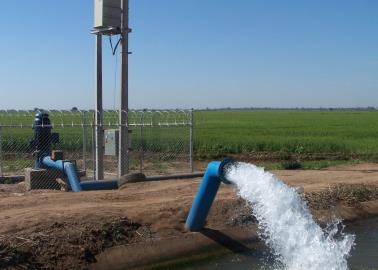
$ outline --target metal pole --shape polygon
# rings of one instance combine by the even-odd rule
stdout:
[[[190,165],[189,163],[190,168],[190,172],[193,172],[193,138],[193,128],[194,124],[193,109],[191,109],[190,114],[190,123],[189,140],[189,153]]]
[[[96,130],[95,135],[95,157],[96,161],[95,172],[95,180],[104,179],[103,164],[103,143],[104,139],[102,122],[103,118],[103,114],[102,91],[102,35],[97,33],[96,38],[96,101],[95,122],[95,126]]]
[[[128,129],[128,53],[129,55],[128,48],[129,20],[128,12],[129,12],[129,0],[121,0],[121,7],[122,11],[121,20],[121,72],[121,83],[119,115],[119,167],[118,165],[119,173],[118,171],[119,176],[127,174],[129,170],[128,143],[128,136],[129,138]]]
[[[83,136],[82,140],[83,146],[83,170],[86,171],[87,167],[87,133],[86,123],[85,112],[83,112],[82,115],[82,120]]]
[[[2,127],[0,127],[0,175],[2,178],[3,174],[3,159],[2,155],[3,157],[2,148]]]

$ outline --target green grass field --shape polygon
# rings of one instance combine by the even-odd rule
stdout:
[[[329,111],[325,110],[313,111],[285,110],[237,111],[226,111],[200,111],[195,114],[196,123],[195,130],[195,149],[198,156],[221,156],[225,154],[232,154],[256,152],[276,152],[296,154],[319,154],[350,157],[348,156],[373,157],[378,153],[378,111]]]

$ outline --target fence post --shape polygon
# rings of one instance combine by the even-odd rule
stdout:
[[[143,171],[143,167],[144,151],[144,129],[143,131],[144,125],[144,116],[145,110],[143,110],[141,114],[140,123],[140,170],[141,174]]]
[[[193,172],[193,138],[193,132],[194,120],[194,116],[193,109],[191,109],[190,112],[190,121],[189,142],[189,159],[190,159],[189,163],[190,168],[190,172]]]
[[[92,152],[93,169],[93,176],[95,179],[96,173],[96,151],[95,147],[96,143],[95,144],[96,131],[96,127],[94,121],[94,120],[92,120]],[[95,115],[93,115],[93,119],[94,119],[95,119]],[[96,114],[96,112],[93,113]]]
[[[85,112],[83,112],[82,115],[82,125],[83,129],[82,131],[83,139],[82,137],[83,149],[83,170],[86,171],[87,169],[87,158],[86,160],[87,152],[87,138],[86,121]]]
[[[0,125],[0,177],[4,176],[3,175],[3,159],[2,144],[3,139],[2,138],[2,128]]]

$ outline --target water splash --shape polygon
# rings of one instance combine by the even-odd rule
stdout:
[[[265,169],[246,163],[239,163],[229,168],[226,174],[227,179],[236,184],[240,196],[249,202],[253,207],[253,215],[257,218],[259,225],[259,233],[269,247],[271,248],[279,263],[284,269],[293,270],[305,269],[310,270],[328,269],[337,270],[342,270],[347,269],[347,259],[354,244],[354,236],[342,233],[337,223],[332,224],[323,230],[314,220],[306,204],[295,190],[285,184],[272,174],[263,170]]]

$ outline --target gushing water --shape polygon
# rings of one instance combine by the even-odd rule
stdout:
[[[347,269],[347,259],[354,244],[354,236],[342,233],[338,228],[338,223],[332,224],[323,230],[314,220],[306,204],[298,193],[292,188],[286,185],[275,176],[262,168],[246,163],[239,163],[230,167],[226,173],[226,178],[236,185],[240,196],[250,203],[253,208],[253,214],[258,221],[259,233],[266,243],[271,249],[284,269],[293,270],[320,270],[327,269],[338,270]]]

